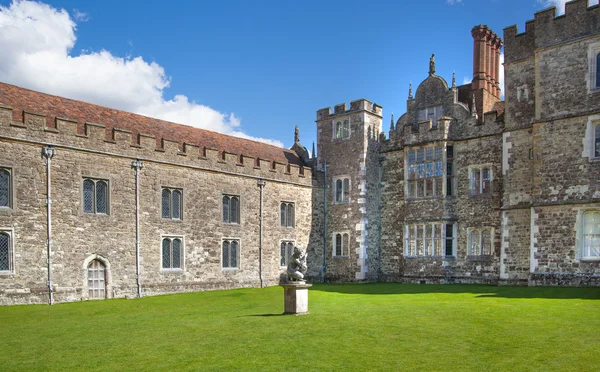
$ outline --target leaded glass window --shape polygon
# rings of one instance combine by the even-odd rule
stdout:
[[[349,234],[347,233],[334,233],[334,245],[333,256],[348,256],[349,248]]]
[[[280,266],[284,267],[288,265],[289,263],[289,259],[293,253],[294,243],[293,241],[281,241],[280,248]]]
[[[173,219],[179,220],[182,219],[182,189],[163,188],[161,195],[161,204],[162,210],[161,214],[162,218]]]
[[[222,247],[222,268],[239,268],[239,261],[240,245],[239,240],[235,239],[229,239],[223,240]]]
[[[183,269],[183,245],[181,237],[163,237],[162,242],[162,250],[161,254],[162,258],[162,269]]]
[[[468,247],[467,254],[471,256],[492,255],[493,253],[493,248],[492,244],[493,240],[493,229],[489,228],[469,228],[468,231]]]
[[[407,194],[408,198],[423,197],[433,197],[443,195],[443,178],[444,174],[442,154],[444,149],[440,146],[435,147],[431,147],[409,150],[407,156]]]
[[[4,207],[5,208],[11,208],[11,196],[12,192],[11,177],[11,170],[6,168],[0,168],[0,208]]]
[[[350,129],[349,120],[344,120],[343,122],[339,121],[335,123],[334,134],[334,139],[342,139],[349,138],[350,136]]]
[[[238,224],[240,223],[240,200],[239,196],[223,195],[222,201],[223,211],[223,222],[227,223]]]
[[[344,179],[339,179],[335,180],[335,202],[342,203],[348,202],[349,200],[349,196],[350,182],[349,178],[342,178]]]
[[[10,231],[0,231],[0,272],[13,272],[12,239],[12,235]]]
[[[98,214],[108,214],[109,196],[109,192],[108,181],[86,178],[83,182],[83,209],[85,213]]]
[[[440,222],[427,223],[411,224],[406,226],[405,241],[405,255],[411,257],[452,256],[455,239],[454,235],[453,224],[444,224]]]
[[[492,173],[490,167],[472,167],[469,169],[470,179],[470,191],[471,195],[487,194],[491,193],[491,189]]]
[[[583,247],[582,258],[600,258],[600,211],[588,211],[583,214]]]
[[[280,206],[280,211],[281,227],[295,227],[295,206],[293,202],[282,202]]]
[[[102,299],[106,298],[106,270],[104,264],[98,260],[93,260],[88,266],[88,271],[87,275],[88,283],[88,297],[91,299]]]
[[[600,124],[597,124],[594,131],[594,157],[599,158],[600,158]]]

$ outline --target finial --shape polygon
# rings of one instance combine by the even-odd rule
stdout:
[[[430,56],[429,71],[429,75],[431,75],[435,74],[435,67],[434,54],[432,54],[431,58]]]
[[[412,82],[409,82],[409,87],[408,98],[411,99],[413,98],[412,89]]]
[[[452,80],[452,88],[456,88],[456,78],[455,71],[453,71]]]
[[[471,112],[471,116],[477,118],[476,103],[475,96],[476,95],[472,94],[472,103]]]
[[[394,130],[394,115],[393,112],[391,116],[390,131],[392,131]]]
[[[298,126],[295,126],[294,142],[297,143],[301,142],[300,141],[299,132],[299,130]]]
[[[312,158],[316,158],[315,153],[315,143],[313,140],[312,147],[312,154],[311,152]]]

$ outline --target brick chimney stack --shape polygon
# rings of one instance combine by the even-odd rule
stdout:
[[[483,118],[483,114],[491,110],[495,102],[500,100],[499,70],[500,60],[499,62],[500,50],[502,47],[502,41],[487,25],[479,25],[472,28],[472,36],[474,40],[472,93],[475,97],[477,105],[477,111],[479,118]]]

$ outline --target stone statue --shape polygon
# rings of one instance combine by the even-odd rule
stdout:
[[[291,257],[288,266],[287,271],[290,281],[304,281],[304,275],[307,270],[307,259],[308,253],[300,246],[295,246]]]
[[[429,74],[431,75],[435,74],[435,67],[434,54],[432,54],[431,58],[430,56],[429,70]]]

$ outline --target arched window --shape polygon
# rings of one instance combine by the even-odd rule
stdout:
[[[162,218],[173,219],[182,219],[182,213],[181,209],[182,199],[182,189],[176,189],[162,188],[161,198],[162,212],[161,214]]]
[[[293,202],[281,202],[280,209],[281,227],[295,227],[295,207]]]
[[[350,190],[349,178],[344,178],[342,179],[337,179],[335,182],[335,202],[341,203],[342,202],[348,202],[349,200],[349,188]]]
[[[88,281],[88,297],[91,299],[102,299],[106,298],[106,269],[103,263],[95,258],[88,266],[88,273],[87,277]]]
[[[339,121],[335,123],[334,134],[334,139],[342,139],[349,138],[350,136],[350,129],[349,120],[344,120],[343,122]]]
[[[109,193],[108,192],[108,182],[104,180],[97,180],[86,178],[83,183],[83,208],[85,213],[100,214],[108,214]]]
[[[349,248],[349,234],[347,233],[334,233],[334,243],[333,256],[348,256]]]
[[[12,272],[13,265],[12,258],[12,248],[11,235],[9,231],[0,231],[0,272]]]
[[[335,125],[335,129],[334,138],[337,139],[341,139],[342,137],[342,125],[341,121],[338,121]]]
[[[11,173],[9,169],[4,168],[0,168],[0,208],[3,207],[11,208],[11,192],[12,194],[11,185]]]
[[[342,138],[348,138],[350,137],[350,133],[349,120],[345,120],[343,123],[342,134]]]
[[[600,86],[600,54],[599,52],[596,56],[596,84],[596,88],[599,88]]]
[[[223,222],[227,223],[238,224],[240,223],[240,200],[238,196],[224,195],[222,199],[223,209]]]
[[[493,254],[493,235],[492,237],[493,231],[491,228],[479,228],[475,229],[468,229],[468,255],[472,256],[491,255]]]
[[[162,269],[181,269],[183,266],[183,246],[181,237],[164,237],[162,241]]]
[[[282,241],[280,245],[280,266],[284,267],[288,265],[289,263],[289,259],[291,256],[293,252],[294,242],[292,241]]]
[[[588,211],[583,214],[582,258],[595,259],[600,258],[600,211]]]
[[[597,124],[594,131],[594,157],[600,158],[600,124]]]
[[[222,244],[222,268],[239,268],[239,240],[224,240]]]

